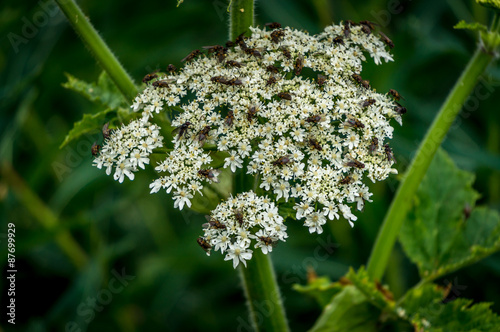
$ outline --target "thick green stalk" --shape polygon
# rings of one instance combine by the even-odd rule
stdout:
[[[234,41],[236,37],[245,32],[248,36],[250,32],[249,27],[254,25],[254,0],[232,0],[230,7],[230,18],[229,35],[229,39]]]
[[[127,101],[132,102],[138,91],[131,78],[92,25],[87,17],[83,13],[74,0],[54,0],[58,5],[74,29],[80,36],[89,50],[94,56],[99,64],[107,73],[125,97]]]
[[[281,296],[272,264],[270,254],[263,254],[260,249],[256,249],[253,252],[252,260],[247,261],[247,267],[240,266],[240,276],[242,280],[245,293],[250,314],[251,324],[255,331],[289,331]]]
[[[492,53],[479,46],[462,74],[451,91],[419,147],[417,153],[402,180],[379,232],[367,266],[368,273],[374,280],[380,280],[384,273],[390,255],[403,222],[409,210],[413,198],[421,181],[425,174],[436,152],[446,135],[449,129],[483,72],[494,57]]]
[[[247,261],[247,268],[240,264],[240,276],[247,301],[248,306],[251,325],[255,331],[289,331],[288,325],[279,289],[271,260],[270,254],[264,255],[260,249],[254,249],[251,260]],[[233,195],[258,188],[258,179],[254,177],[247,175],[244,170],[248,167],[245,163],[242,170],[238,170],[234,176],[233,191]],[[243,320],[238,323],[247,325]]]

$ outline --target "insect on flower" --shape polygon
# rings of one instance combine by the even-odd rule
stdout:
[[[171,64],[169,64],[167,68],[167,71],[171,73],[174,73],[177,69],[175,65]]]
[[[203,54],[200,52],[201,51],[197,49],[189,53],[186,57],[181,60],[181,62],[188,62],[192,60],[197,56]]]
[[[272,85],[276,83],[277,82],[277,78],[274,76],[270,76],[266,83],[266,86]]]
[[[191,124],[189,121],[187,121],[181,125],[173,130],[172,133],[173,136],[177,135],[177,139],[178,141],[181,137],[186,135],[188,129]]]
[[[270,237],[260,236],[259,239],[264,245],[269,246],[275,247],[277,245],[278,241],[276,240],[274,240]]]
[[[396,101],[396,105],[397,105],[394,110],[397,114],[402,115],[406,113],[407,111],[407,109],[398,103]]]
[[[376,28],[374,27],[379,25],[378,24],[367,20],[363,20],[365,21],[360,21],[359,24],[361,24],[362,28],[362,31],[366,33],[367,34],[371,34],[371,32]]]
[[[399,101],[402,97],[402,99],[406,99],[405,98],[401,96],[399,92],[393,89],[390,89],[388,93],[390,95],[397,101]]]
[[[344,164],[344,165],[348,167],[352,167],[360,169],[362,169],[366,166],[361,162],[351,158],[348,159],[351,159]]]
[[[394,44],[392,40],[387,37],[383,32],[379,31],[379,33],[382,38],[382,39],[391,49],[394,48]]]
[[[308,139],[308,142],[310,146],[314,149],[319,150],[317,151],[322,151],[322,147],[316,139],[311,137],[311,138]]]
[[[213,218],[208,215],[205,215],[205,217],[208,222],[208,223],[203,224],[202,227],[206,229],[212,228],[213,229],[226,229],[226,226],[219,221]]]
[[[304,57],[301,55],[300,54],[297,58],[295,63],[294,66],[295,74],[299,76],[304,66]]]
[[[347,175],[339,181],[340,184],[345,185],[350,183],[353,182],[354,179],[349,175]]]
[[[247,113],[247,120],[250,122],[252,122],[255,117],[258,110],[258,108],[254,106],[250,107]]]
[[[109,137],[111,133],[111,130],[109,128],[109,122],[107,122],[107,124],[106,122],[102,128],[102,134],[104,139],[110,138]]]
[[[152,83],[152,86],[156,88],[165,88],[169,87],[169,83],[170,83],[176,80],[173,79],[168,79],[170,80],[159,80]]]
[[[338,36],[333,39],[333,43],[338,44],[344,45],[344,40],[342,36]]]
[[[325,116],[322,114],[315,114],[317,115],[312,115],[308,117],[307,117],[305,121],[308,123],[315,124],[322,122],[326,120]]]
[[[378,147],[379,142],[377,137],[373,137],[371,141],[369,146],[369,150],[371,154],[374,154]]]
[[[201,169],[198,171],[198,175],[199,175],[206,178],[207,179],[211,180],[216,183],[219,183],[218,175],[221,173],[220,170],[212,169]]]
[[[227,116],[225,117],[224,124],[229,127],[231,127],[233,125],[234,121],[234,114],[232,110],[229,110]]]
[[[94,142],[92,146],[91,147],[91,152],[93,157],[96,157],[99,153],[101,146],[96,143],[98,142]]]
[[[280,70],[273,65],[269,65],[266,67],[266,71],[272,73],[277,74],[279,71]]]
[[[283,54],[287,59],[291,59],[291,54],[289,50],[285,47],[281,47],[281,49],[283,53]]]
[[[278,44],[280,41],[285,35],[284,31],[282,30],[274,30],[271,34],[271,40],[273,43]]]
[[[350,28],[351,24],[352,26],[356,24],[354,22],[350,20],[346,20],[344,23],[344,30],[343,28],[344,37],[347,38],[349,37],[351,32]]]
[[[361,128],[359,129],[365,128],[365,126],[362,122],[355,118],[351,116],[348,116],[348,120],[345,122],[344,123],[344,127]]]
[[[272,165],[275,166],[283,166],[288,164],[292,162],[293,161],[290,157],[292,156],[288,155],[287,156],[283,156],[272,162]]]
[[[158,77],[158,75],[156,73],[160,70],[155,70],[155,71],[144,76],[144,79],[143,77],[142,82],[147,84],[149,82],[154,79]]]
[[[395,158],[394,157],[392,150],[389,145],[390,144],[386,144],[388,143],[384,144],[384,152],[386,156],[387,160],[387,161],[391,162],[392,161],[395,163],[397,163]]]
[[[322,87],[325,83],[326,81],[326,77],[324,75],[318,74],[317,78],[317,82],[318,86]]]
[[[204,251],[209,255],[212,247],[206,240],[206,239],[202,237],[198,237],[200,238],[197,238],[197,242]]]
[[[229,60],[225,62],[226,64],[226,65],[238,68],[241,68],[243,66],[240,62],[233,60]]]
[[[292,99],[291,94],[289,93],[284,92],[280,92],[279,94],[278,92],[278,96],[279,98],[291,101]]]
[[[232,212],[234,212],[234,216],[236,220],[239,224],[241,226],[242,226],[244,221],[243,218],[244,218],[243,215],[242,211],[240,209],[236,209]]]
[[[204,128],[200,130],[197,137],[201,147],[202,146],[203,146],[205,142],[208,137],[209,132],[211,128],[210,126],[205,126]]]
[[[368,99],[364,101],[363,100],[362,107],[364,108],[368,107],[374,104],[377,101],[374,99]]]
[[[270,28],[271,29],[277,29],[281,28],[281,24],[277,22],[269,22],[271,23],[266,23],[265,26]]]

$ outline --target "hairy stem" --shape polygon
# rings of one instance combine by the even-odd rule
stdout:
[[[230,15],[229,38],[231,40],[235,40],[237,36],[243,33],[248,35],[250,32],[249,27],[254,25],[254,0],[232,0],[230,7]]]
[[[485,51],[490,48],[479,46],[445,101],[420,145],[417,152],[401,182],[380,230],[367,265],[367,271],[373,279],[380,280],[384,273],[390,255],[403,222],[410,208],[412,200],[436,152],[466,100],[475,86],[478,80],[494,57],[493,52]]]
[[[240,266],[240,276],[242,280],[250,315],[251,323],[255,331],[289,331],[281,296],[272,264],[270,254],[263,254],[260,249],[253,250],[252,260],[247,261],[247,267]]]
[[[74,0],[55,0],[55,1],[69,21],[74,29],[81,38],[89,50],[96,59],[99,64],[107,73],[121,92],[125,97],[127,101],[131,103],[137,94],[138,91],[132,79],[127,73],[101,37],[92,25],[87,17],[83,13]]]

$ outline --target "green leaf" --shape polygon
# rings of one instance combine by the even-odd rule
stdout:
[[[121,107],[128,108],[127,103],[120,91],[106,73],[103,71],[99,77],[97,83],[89,83],[78,79],[71,75],[66,73],[69,82],[64,83],[63,87],[76,91],[91,101],[98,103],[103,106],[114,110],[121,106]]]
[[[369,303],[365,295],[353,285],[348,285],[342,289],[339,293],[335,295],[328,305],[324,309],[321,315],[313,327],[310,332],[364,332],[378,331],[378,321],[381,311]]]
[[[432,284],[428,284],[411,290],[405,297],[401,305],[400,311],[413,323],[416,331],[442,332],[447,331],[458,331],[462,332],[469,331],[495,332],[500,330],[500,317],[490,310],[491,303],[481,303],[471,306],[473,300],[463,299],[458,299],[444,304],[442,300],[445,296],[445,290]]]
[[[468,172],[459,170],[443,150],[439,150],[432,163],[418,190],[407,220],[403,225],[400,234],[400,240],[407,255],[418,267],[421,276],[428,281],[473,263],[495,252],[500,250],[500,219],[497,212],[484,208],[474,209],[467,220],[465,209],[473,208],[479,195],[472,187],[474,175]]]
[[[351,267],[346,277],[346,278],[350,280],[357,289],[363,293],[366,297],[368,301],[378,308],[382,310],[387,310],[392,311],[394,308],[394,302],[393,295],[385,288],[383,286],[372,281],[364,267],[361,267],[356,273]]]
[[[72,141],[87,133],[97,130],[101,129],[105,123],[106,117],[107,114],[113,110],[109,109],[103,111],[96,114],[84,114],[83,119],[75,123],[73,127],[66,136],[63,142],[59,147],[62,148]]]
[[[484,25],[476,22],[472,23],[468,23],[463,20],[462,20],[454,26],[454,29],[465,29],[473,31],[479,31],[484,32],[488,31],[488,28]]]
[[[294,199],[290,199],[290,200],[284,203],[281,204],[280,203],[278,207],[279,213],[284,219],[291,218],[292,220],[296,220],[296,215],[297,211],[292,208],[296,205]]]
[[[495,9],[493,10],[499,11],[500,9],[500,0],[476,0],[477,3],[488,8]]]
[[[333,283],[328,277],[324,276],[315,278],[306,285],[294,284],[293,289],[303,294],[313,297],[319,304],[323,309],[331,301],[333,296],[340,292],[344,286],[337,282]]]

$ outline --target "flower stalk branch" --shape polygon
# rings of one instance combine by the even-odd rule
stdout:
[[[411,206],[413,198],[437,150],[441,144],[455,119],[459,113],[466,100],[473,90],[478,80],[494,57],[494,52],[489,51],[492,45],[480,45],[470,60],[467,66],[451,91],[421,143],[413,160],[405,174],[393,200],[378,235],[367,266],[367,270],[370,276],[375,280],[381,279],[387,266],[390,255],[403,222]],[[499,25],[495,24],[494,32],[498,32]]]
[[[89,50],[94,56],[101,67],[111,78],[120,91],[124,96],[128,102],[132,102],[138,91],[133,81],[104,41],[78,6],[74,0],[55,0],[55,1],[74,29],[81,38]]]

